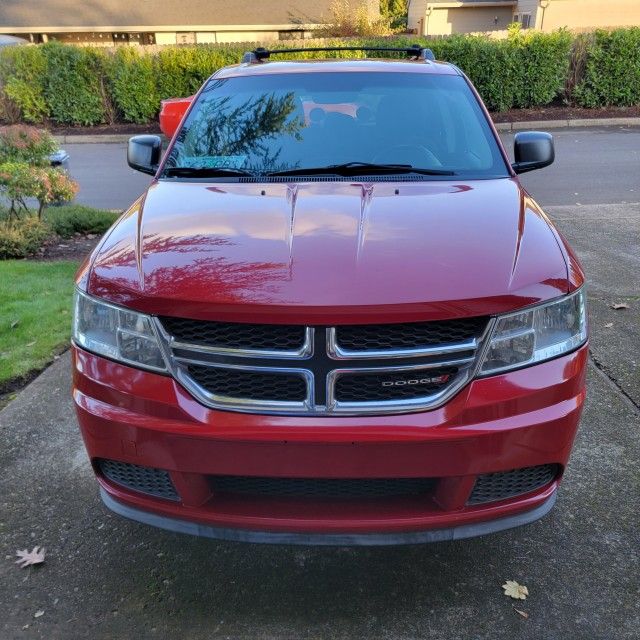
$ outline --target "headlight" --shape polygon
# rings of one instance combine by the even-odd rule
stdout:
[[[74,300],[74,308],[72,336],[76,344],[92,352],[117,361],[148,369],[165,372],[167,369],[150,316],[103,302],[76,290]]]
[[[536,306],[524,311],[498,317],[493,329],[488,346],[478,375],[488,375],[533,364],[559,356],[575,349],[587,340],[587,326],[584,291],[582,289],[570,295],[552,302]]]

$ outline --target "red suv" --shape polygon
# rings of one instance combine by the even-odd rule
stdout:
[[[129,141],[128,164],[155,176],[148,189],[108,232],[77,274],[73,336],[74,399],[82,434],[107,506],[125,517],[176,531],[232,540],[322,544],[394,544],[465,538],[532,522],[550,511],[569,457],[585,397],[587,337],[583,272],[574,254],[519,181],[516,174],[550,164],[554,157],[552,136],[532,131],[515,137],[515,163],[511,165],[474,86],[456,66],[434,61],[430,51],[409,47],[406,58],[269,62],[271,52],[261,49],[247,54],[241,64],[216,71],[194,98],[165,104],[164,126],[188,107],[162,160],[159,136],[136,136]]]

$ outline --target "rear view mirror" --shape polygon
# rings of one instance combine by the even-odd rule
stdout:
[[[549,133],[532,131],[530,132],[520,132],[516,134],[514,142],[514,155],[515,161],[512,166],[514,171],[519,174],[538,169],[548,166],[554,162],[555,156],[553,137]]]
[[[138,135],[129,139],[127,151],[127,160],[128,164],[132,169],[149,174],[154,175],[158,168],[161,156],[162,146],[162,142],[160,137],[155,135]]]

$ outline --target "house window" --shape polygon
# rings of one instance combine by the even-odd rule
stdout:
[[[176,35],[176,43],[180,45],[181,44],[196,44],[196,32],[177,32]]]
[[[531,27],[531,13],[515,13],[514,16],[514,22],[519,23],[523,29],[527,29]]]
[[[286,31],[279,31],[278,36],[279,40],[289,40],[304,39],[304,30],[288,30]]]

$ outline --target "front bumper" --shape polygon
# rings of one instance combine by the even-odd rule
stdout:
[[[463,538],[517,526],[541,517],[552,508],[561,474],[568,460],[585,398],[586,345],[570,355],[518,371],[473,381],[442,408],[427,412],[389,416],[345,417],[303,417],[254,415],[211,410],[197,403],[174,379],[121,365],[73,347],[74,399],[82,434],[92,463],[104,459],[167,470],[180,498],[175,502],[130,490],[98,473],[104,501],[113,510],[131,518],[165,528],[208,536],[250,541],[315,544],[392,544]],[[433,490],[427,495],[360,499],[222,494],[212,491],[211,476],[325,479],[434,478]],[[548,464],[558,465],[559,474],[544,486],[514,497],[481,504],[468,503],[478,475]]]

